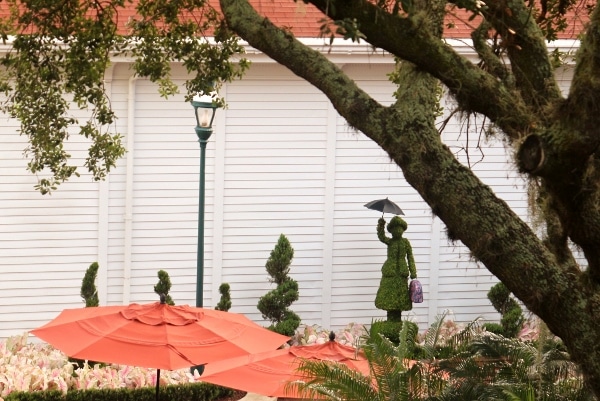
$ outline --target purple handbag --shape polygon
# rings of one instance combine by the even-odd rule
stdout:
[[[410,298],[413,303],[422,303],[423,301],[423,294],[422,287],[421,283],[417,280],[415,279],[410,282],[409,288]]]

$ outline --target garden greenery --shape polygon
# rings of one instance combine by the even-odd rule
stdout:
[[[154,287],[154,292],[162,297],[165,296],[165,302],[169,305],[176,305],[169,293],[172,284],[171,283],[170,278],[167,272],[163,270],[159,270],[157,274],[159,279],[158,283]]]
[[[222,283],[219,288],[219,293],[221,294],[220,299],[216,306],[215,307],[216,310],[225,311],[229,311],[232,305],[230,290],[230,285],[227,283]]]
[[[82,283],[80,294],[84,301],[85,301],[86,307],[94,307],[99,306],[99,299],[95,282],[97,276],[99,265],[97,262],[93,262],[88,268],[85,273]]]
[[[465,325],[458,325],[446,313],[439,316],[427,331],[417,336],[416,343],[410,344],[412,338],[411,325],[404,324],[398,336],[400,340],[397,345],[382,335],[369,332],[362,324],[351,324],[335,333],[336,340],[343,344],[363,348],[371,366],[371,379],[365,379],[357,373],[336,365],[301,361],[301,369],[309,378],[303,383],[293,383],[313,395],[318,394],[330,400],[364,400],[367,394],[370,400],[454,401],[463,400],[521,400],[590,401],[594,399],[578,367],[570,358],[560,340],[535,320],[529,321],[516,338],[509,338],[486,331],[480,319]],[[46,344],[29,342],[25,334],[0,343],[0,401],[74,401],[93,399],[152,401],[155,394],[156,370],[111,364],[79,365],[71,363],[65,354]],[[201,382],[201,377],[187,369],[161,372],[160,401],[169,399],[207,401],[221,397],[225,389]],[[330,331],[317,325],[302,325],[291,338],[291,345],[311,345],[328,341]],[[378,384],[375,389],[371,387],[374,382]]]
[[[285,235],[281,234],[265,265],[267,272],[270,277],[270,282],[276,284],[276,288],[270,291],[259,299],[257,307],[262,314],[263,318],[273,322],[268,328],[273,331],[286,336],[292,336],[300,324],[301,320],[299,316],[289,308],[291,304],[299,299],[298,282],[289,276],[290,266],[294,255],[294,251],[289,241]]]

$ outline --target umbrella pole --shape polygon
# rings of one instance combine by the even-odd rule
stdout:
[[[159,395],[160,377],[160,369],[157,369],[156,387],[156,401],[159,401]]]

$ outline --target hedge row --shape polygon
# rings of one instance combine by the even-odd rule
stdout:
[[[119,401],[156,401],[156,389],[149,387],[134,389],[101,389],[79,390],[70,390],[65,394],[59,391],[13,392],[6,397],[4,401]],[[158,401],[210,401],[233,394],[232,390],[222,387],[206,383],[194,383],[192,384],[187,384],[167,386],[160,386]]]

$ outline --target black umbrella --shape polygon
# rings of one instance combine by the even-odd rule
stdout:
[[[364,205],[366,207],[373,210],[379,211],[383,213],[391,213],[397,215],[404,215],[404,213],[400,207],[395,203],[387,198],[381,199],[372,201]]]

